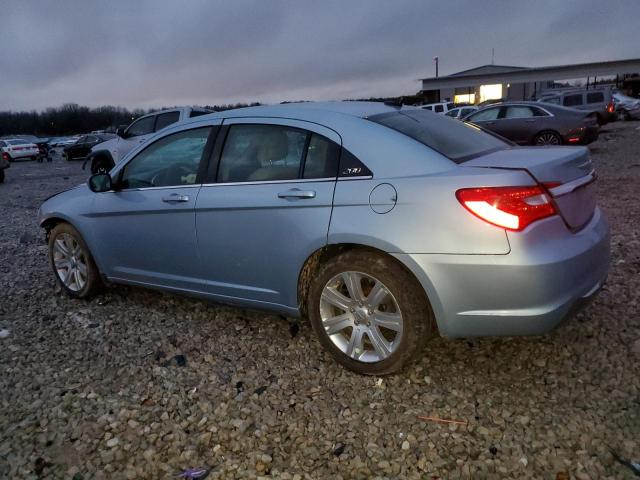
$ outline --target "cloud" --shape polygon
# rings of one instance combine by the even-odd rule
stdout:
[[[91,105],[113,104],[131,107],[149,107],[195,103],[209,104],[259,100],[269,102],[300,99],[333,99],[414,93],[420,88],[417,78],[433,75],[432,56],[439,55],[441,75],[491,62],[491,48],[496,50],[496,63],[531,66],[633,57],[640,3],[632,1],[603,4],[597,1],[535,2],[472,1],[430,2],[419,0],[322,0],[288,0],[182,1],[154,0],[95,2],[68,0],[42,2],[7,0],[3,3],[0,58],[0,109],[37,109],[69,102]]]

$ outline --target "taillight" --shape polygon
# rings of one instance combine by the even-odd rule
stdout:
[[[613,113],[615,109],[615,107],[613,101],[610,101],[608,105],[607,110],[609,113]]]
[[[4,160],[9,161],[10,157],[8,153],[4,152],[2,152],[2,156]]]
[[[535,221],[552,216],[557,213],[549,195],[539,186],[521,186],[519,187],[486,187],[461,189],[456,192],[456,196],[462,205],[477,217],[489,223],[509,230],[520,231]]]

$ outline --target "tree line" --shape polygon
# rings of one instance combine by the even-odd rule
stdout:
[[[19,112],[7,111],[0,111],[0,137],[17,134],[26,134],[44,137],[69,135],[86,133],[97,130],[115,131],[118,126],[127,125],[140,116],[160,109],[147,110],[139,109],[130,110],[126,108],[111,106],[104,106],[93,108],[70,103],[61,106],[48,108],[42,111]],[[260,105],[259,103],[238,103],[203,107],[216,111],[242,107]]]

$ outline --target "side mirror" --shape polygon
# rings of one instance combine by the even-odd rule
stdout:
[[[109,191],[113,189],[112,183],[112,179],[108,173],[99,173],[91,176],[88,181],[88,185],[91,191],[98,193],[103,192]]]
[[[125,135],[126,128],[125,126],[121,126],[116,129],[116,135],[122,138],[126,138],[126,133]]]

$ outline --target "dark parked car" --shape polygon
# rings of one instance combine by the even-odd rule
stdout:
[[[595,141],[598,137],[599,128],[595,112],[586,112],[538,102],[514,102],[512,103],[502,103],[489,106],[467,116],[464,120],[478,125],[516,143],[524,145],[547,145],[580,144],[584,145]]]
[[[112,134],[92,134],[80,137],[75,143],[64,148],[63,157],[67,160],[84,160],[94,146],[111,139],[116,136]]]

